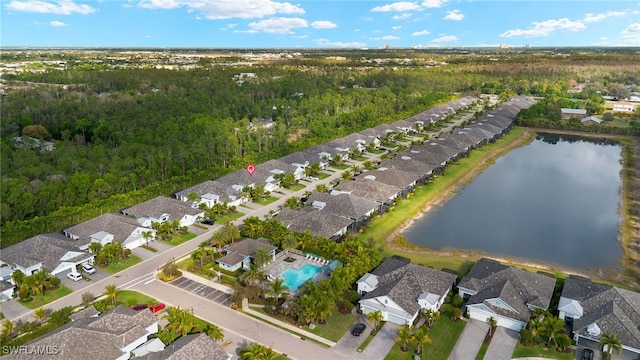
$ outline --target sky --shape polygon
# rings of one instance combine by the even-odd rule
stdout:
[[[386,45],[392,48],[423,47],[464,47],[509,45],[538,47],[591,46],[640,46],[640,1],[568,0],[421,0],[417,1],[349,0],[298,0],[291,1],[269,0],[0,0],[0,46],[55,47],[181,47],[236,48],[377,48]]]

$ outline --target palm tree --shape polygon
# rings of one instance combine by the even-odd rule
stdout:
[[[620,341],[615,333],[608,334],[604,333],[601,338],[599,342],[600,345],[603,346],[603,349],[607,355],[607,359],[611,359],[612,355],[612,351],[615,350],[617,354],[621,354],[620,353],[622,349],[622,345]]]
[[[293,210],[298,210],[300,207],[300,200],[296,197],[290,197],[286,199],[283,205],[284,207],[289,208]]]
[[[114,284],[110,284],[105,287],[105,291],[104,293],[107,297],[108,301],[109,299],[112,305],[116,303],[118,292],[117,286]]]
[[[429,309],[425,311],[424,315],[426,319],[427,323],[428,328],[432,328],[436,321],[439,319],[440,315],[440,311],[436,310],[436,311]]]
[[[549,316],[544,319],[544,327],[545,333],[548,337],[548,344],[550,345],[553,340],[556,349],[558,346],[557,337],[563,334],[565,329],[564,326],[564,321],[556,317]]]
[[[205,329],[205,333],[213,340],[217,342],[219,341],[223,341],[224,339],[224,334],[223,329],[213,324],[209,324]]]
[[[254,252],[253,256],[255,263],[257,263],[260,268],[267,264],[273,260],[273,258],[270,252],[270,251],[265,248],[259,248]]]
[[[191,311],[177,307],[169,307],[167,310],[167,319],[168,323],[165,328],[167,331],[171,331],[183,335],[185,335],[191,332],[195,325],[195,317]]]
[[[23,272],[19,270],[15,270],[12,274],[11,277],[13,281],[14,284],[19,287],[26,276]]]
[[[369,312],[367,315],[367,319],[369,323],[373,324],[374,330],[374,332],[377,331],[377,328],[383,318],[382,312],[379,310],[375,310],[377,311]]]
[[[12,337],[13,333],[15,329],[15,323],[8,319],[7,319],[3,321],[2,326],[2,337]]]
[[[44,323],[46,320],[48,316],[48,310],[47,310],[44,308],[40,307],[34,311],[34,318],[40,323]]]
[[[432,341],[428,335],[428,331],[426,327],[421,327],[413,334],[412,341],[413,343],[417,345],[416,354],[420,354],[423,352],[423,348],[424,344],[429,343],[433,342]]]
[[[544,331],[544,326],[543,322],[538,319],[534,318],[532,318],[529,322],[529,330],[536,344],[540,342],[540,336]]]
[[[351,179],[353,175],[352,175],[351,171],[347,170],[340,175],[340,176],[343,180],[347,180]]]
[[[45,269],[41,268],[32,275],[31,276],[33,277],[35,281],[35,285],[34,289],[36,293],[40,294],[40,293],[44,295],[47,287],[49,284],[49,275]]]
[[[274,360],[278,355],[270,348],[264,346],[257,343],[255,343],[240,351],[240,360]]]
[[[497,321],[494,317],[490,316],[486,321],[490,326],[489,331],[489,336],[493,336],[493,333],[494,329],[497,325]]]
[[[147,247],[149,244],[149,239],[153,237],[153,232],[151,231],[143,231],[141,234],[145,240]]]
[[[204,267],[203,266],[204,259],[209,255],[208,251],[204,248],[203,247],[199,247],[191,254],[191,258],[195,261],[199,261],[200,268]]]
[[[289,290],[288,286],[284,285],[284,280],[280,278],[276,278],[271,284],[270,282],[270,289],[268,290],[268,294],[274,297],[273,298],[274,305],[276,305],[281,295],[286,294],[286,291]]]
[[[298,241],[294,233],[288,233],[283,239],[281,243],[281,248],[287,252],[292,249],[295,249],[298,245]]]
[[[413,335],[412,332],[412,328],[409,324],[405,324],[403,325],[397,329],[398,336],[395,340],[396,343],[400,343],[401,345],[401,351],[405,352],[408,350],[407,346],[408,344],[411,340]]]
[[[101,243],[97,242],[91,242],[88,247],[91,253],[97,256],[102,250],[103,247]]]
[[[252,263],[249,265],[249,269],[247,272],[245,276],[245,281],[247,284],[258,283],[263,280],[264,280],[264,272],[261,268],[257,263]]]
[[[326,184],[322,183],[316,185],[316,191],[319,192],[326,193],[328,192],[328,188]]]

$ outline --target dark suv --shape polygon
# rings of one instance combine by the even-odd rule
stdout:
[[[356,336],[360,336],[365,329],[366,329],[366,325],[362,323],[358,323],[352,328],[351,333],[352,335]]]
[[[594,354],[593,350],[589,349],[584,349],[583,354],[582,360],[593,360],[594,356]]]
[[[210,219],[206,219],[200,222],[204,223],[202,224],[209,225],[214,225],[214,220]]]

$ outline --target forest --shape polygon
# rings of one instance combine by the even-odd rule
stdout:
[[[545,55],[505,56],[493,62],[485,56],[445,54],[438,57],[438,66],[424,66],[426,54],[403,66],[391,62],[385,65],[374,65],[355,55],[344,63],[328,62],[316,57],[255,64],[251,66],[200,62],[195,66],[173,69],[111,65],[107,62],[85,61],[78,55],[62,69],[56,68],[2,75],[6,91],[0,99],[1,132],[0,165],[1,177],[0,210],[3,247],[42,232],[55,231],[106,211],[114,211],[161,194],[168,194],[208,179],[213,179],[252,163],[258,163],[367,128],[405,118],[461,95],[500,94],[503,98],[517,94],[551,97],[563,96],[571,82],[589,82],[582,96],[594,114],[601,110],[597,94],[615,86],[640,84],[639,57],[632,54],[598,54],[593,56],[557,57]],[[268,128],[259,126],[258,119],[274,119],[275,126]],[[385,53],[380,55],[395,58],[410,55]],[[238,83],[238,74],[253,74]],[[51,141],[53,149],[40,146]],[[15,141],[21,135],[24,142]]]

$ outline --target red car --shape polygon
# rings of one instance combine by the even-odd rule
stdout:
[[[150,308],[151,312],[154,313],[160,312],[162,310],[167,306],[163,303],[157,303],[159,304],[152,305]]]
[[[148,305],[146,304],[137,304],[132,307],[133,310],[140,311],[148,308]]]

